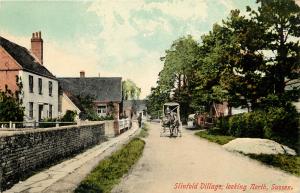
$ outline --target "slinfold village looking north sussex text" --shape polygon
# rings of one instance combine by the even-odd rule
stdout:
[[[0,0],[0,193],[300,193],[300,0],[58,0]]]

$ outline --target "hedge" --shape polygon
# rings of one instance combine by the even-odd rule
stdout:
[[[267,109],[255,111],[248,113],[239,114],[228,117],[223,117],[218,120],[217,126],[223,134],[231,135],[237,137],[251,137],[266,138],[275,140],[291,146],[296,148],[297,144],[298,131],[299,119],[299,115],[295,109],[291,108],[287,109],[283,107],[271,107]]]

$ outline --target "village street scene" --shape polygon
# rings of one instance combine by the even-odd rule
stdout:
[[[300,193],[300,0],[82,0],[67,1],[22,0],[18,1],[0,0],[0,193],[208,193],[213,192],[236,193]]]

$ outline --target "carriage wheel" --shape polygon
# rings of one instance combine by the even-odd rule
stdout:
[[[174,133],[176,136],[177,138],[178,134],[178,127],[174,127]]]
[[[160,137],[162,137],[164,132],[165,132],[165,127],[163,126],[162,125],[160,133]]]
[[[171,126],[169,127],[170,137],[174,136],[173,135],[173,130]]]

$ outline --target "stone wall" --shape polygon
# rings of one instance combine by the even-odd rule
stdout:
[[[105,141],[105,123],[103,122],[85,125],[67,126],[57,128],[37,129],[29,129],[11,132],[3,133],[0,132],[0,191],[8,188],[17,182],[31,175],[35,171],[41,168],[50,166],[65,158],[69,157],[87,148]]]

